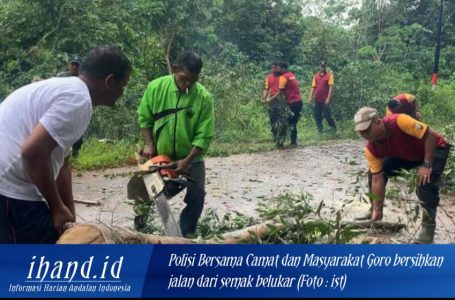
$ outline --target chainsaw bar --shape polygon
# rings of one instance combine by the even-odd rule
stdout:
[[[161,177],[157,172],[147,174],[143,174],[142,177],[149,196],[155,203],[157,212],[161,219],[163,224],[164,230],[167,236],[171,236],[182,237],[181,230],[172,213],[166,198],[164,191],[165,186],[163,181]]]

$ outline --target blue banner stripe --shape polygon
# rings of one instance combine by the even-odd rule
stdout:
[[[177,297],[194,298],[205,297],[251,297],[256,298],[287,297],[455,297],[455,263],[452,254],[455,250],[453,245],[2,245],[0,261],[0,297],[137,297],[168,298]]]

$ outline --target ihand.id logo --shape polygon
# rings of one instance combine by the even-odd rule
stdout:
[[[95,256],[90,256],[87,260],[83,261],[76,260],[68,261],[57,260],[52,261],[43,256],[37,258],[37,256],[32,256],[29,266],[26,279],[24,284],[10,284],[9,291],[14,292],[113,292],[129,292],[132,287],[128,284],[123,284],[121,278],[121,273],[124,260],[124,255],[112,260],[109,256],[105,256],[104,260],[101,264],[95,260]]]
[[[51,270],[51,263],[45,256],[41,256],[38,264],[35,268],[36,260],[36,256],[33,256],[31,261],[27,279],[32,282],[57,281],[62,280],[65,282],[72,282],[76,279],[78,281],[90,281],[94,280],[113,281],[119,281],[124,257],[122,256],[117,260],[110,264],[110,257],[106,255],[100,276],[97,274],[92,274],[92,269],[94,258],[94,256],[90,256],[88,260],[81,263],[78,261],[69,261],[65,263],[59,260],[55,261]],[[106,272],[108,277],[106,279]]]

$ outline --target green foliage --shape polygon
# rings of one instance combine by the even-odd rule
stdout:
[[[201,81],[212,94],[214,101],[215,108],[216,136],[219,141],[246,140],[255,137],[265,137],[268,130],[268,115],[264,106],[259,102],[262,92],[263,84],[266,74],[260,71],[257,66],[249,62],[245,56],[233,45],[228,43],[224,49],[220,54],[220,59],[215,61],[209,60],[206,64]]]
[[[391,66],[375,61],[366,60],[352,62],[346,65],[339,73],[335,73],[335,85],[333,99],[333,112],[336,119],[352,119],[356,111],[363,106],[370,106],[376,108],[380,112],[385,112],[385,107],[388,100],[392,97],[402,92],[411,90],[411,76],[406,73],[402,73],[395,71]]]
[[[356,234],[350,228],[341,226],[341,211],[336,211],[333,217],[326,221],[321,220],[320,215],[321,210],[324,205],[322,201],[316,210],[311,207],[310,203],[312,199],[311,195],[303,193],[299,195],[287,194],[282,194],[271,200],[258,205],[259,218],[255,219],[244,215],[238,212],[228,213],[224,217],[220,218],[214,210],[207,210],[200,221],[198,227],[198,231],[200,236],[205,239],[215,236],[220,237],[223,233],[230,232],[256,224],[268,222],[270,231],[265,240],[253,235],[253,239],[256,243],[275,244],[297,244],[318,243],[322,242],[327,243],[348,243]],[[276,226],[271,224],[280,222],[284,226]]]
[[[455,117],[455,96],[454,92],[455,86],[455,81],[446,82],[442,81],[435,89],[431,89],[429,86],[421,85],[416,95],[421,107],[424,122],[426,122],[431,126],[435,126],[444,128],[446,126],[452,124]]]
[[[135,143],[124,140],[109,142],[103,142],[93,139],[89,139],[84,142],[77,158],[72,158],[72,168],[87,170],[121,166],[134,163],[135,161],[133,156],[135,147]]]
[[[447,163],[445,167],[443,181],[442,190],[451,194],[455,194],[455,155],[453,147],[449,153],[449,157]],[[443,134],[448,140],[451,145],[455,145],[455,123],[452,123],[444,128]]]
[[[373,106],[383,113],[386,102],[390,97],[403,92],[416,94],[426,122],[440,128],[453,122],[455,112],[455,1],[445,1],[440,69],[440,82],[436,90],[430,88],[430,81],[439,10],[439,0],[362,1],[361,6],[350,8],[345,1],[335,0],[323,2],[315,0],[261,0],[257,1],[227,0],[164,1],[160,0],[103,0],[85,1],[63,0],[0,0],[0,98],[4,98],[15,89],[30,82],[35,75],[47,78],[65,70],[68,56],[76,53],[83,56],[97,44],[110,42],[119,45],[131,59],[134,69],[124,96],[113,109],[96,108],[87,134],[89,138],[137,141],[140,137],[136,113],[139,102],[149,81],[168,73],[167,64],[183,49],[195,50],[202,55],[204,66],[200,80],[213,95],[216,115],[216,142],[210,150],[211,155],[226,155],[240,151],[254,151],[262,146],[258,143],[271,138],[267,107],[259,102],[270,62],[276,60],[288,61],[300,84],[303,100],[306,100],[311,84],[311,78],[320,59],[326,59],[335,76],[332,111],[337,123],[346,125],[340,135],[352,137],[351,120],[356,110],[364,105]],[[332,139],[329,135],[315,135],[311,108],[305,104],[299,126],[299,137],[302,144]],[[272,147],[268,143],[264,149]]]
[[[303,65],[311,71],[310,74],[318,71],[319,62],[323,59],[328,61],[329,67],[336,71],[353,59],[354,55],[352,49],[353,37],[351,33],[339,27],[331,25],[331,23],[326,23],[321,19],[314,17],[308,17],[303,20],[306,31],[299,47],[301,53],[297,58],[297,63]],[[310,77],[304,76],[305,80],[310,80]]]
[[[204,213],[202,218],[198,223],[198,231],[199,235],[207,239],[212,237],[219,236],[224,233],[229,232],[235,231],[250,226],[255,225],[257,220],[242,214],[236,211],[227,213],[220,218],[214,209],[207,209]]]
[[[249,59],[258,62],[285,59],[291,62],[298,56],[297,47],[299,45],[304,29],[301,23],[301,18],[300,13],[301,7],[298,1],[294,0],[289,1],[281,0],[244,1],[242,0],[231,0],[227,1],[223,1],[214,17],[219,20],[216,26],[216,33],[224,40],[237,45],[241,51],[247,55]]]

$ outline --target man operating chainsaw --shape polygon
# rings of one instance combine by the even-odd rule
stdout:
[[[203,160],[203,155],[208,149],[210,142],[214,136],[214,109],[211,95],[201,84],[197,82],[203,65],[200,57],[195,53],[185,51],[179,55],[173,67],[173,74],[161,77],[150,82],[143,96],[138,109],[139,123],[145,141],[144,156],[152,158],[158,155],[165,155],[171,158],[177,174],[189,174],[194,180],[193,184],[188,188],[184,200],[186,204],[180,215],[180,226],[183,236],[189,236],[195,233],[197,223],[203,209],[205,194],[205,166]]]

